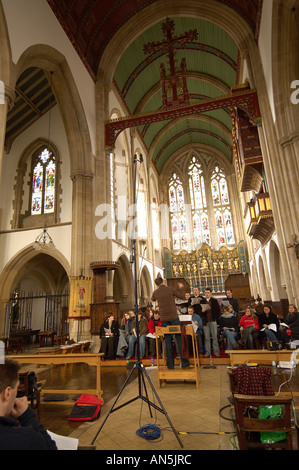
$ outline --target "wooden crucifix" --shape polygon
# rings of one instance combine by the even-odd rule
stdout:
[[[167,54],[169,59],[169,76],[166,76],[166,72],[164,64],[160,64],[160,72],[162,88],[163,104],[164,108],[178,104],[187,104],[189,100],[189,96],[186,81],[186,61],[183,57],[180,68],[180,72],[176,70],[175,50],[178,46],[183,47],[186,43],[194,41],[198,36],[197,30],[192,30],[178,36],[173,36],[174,28],[174,22],[169,19],[162,25],[162,27],[165,39],[160,42],[150,42],[144,46],[144,54],[161,51],[163,54]],[[167,96],[169,89],[173,97],[169,99]],[[179,97],[178,90],[181,89],[183,93]]]

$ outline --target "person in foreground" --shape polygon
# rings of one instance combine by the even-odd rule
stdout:
[[[51,438],[40,422],[36,419],[35,414],[32,409],[28,407],[27,396],[17,398],[17,391],[19,383],[19,371],[20,367],[19,363],[13,360],[6,359],[2,365],[0,362],[0,450],[57,450],[56,444]]]
[[[157,277],[155,281],[156,289],[153,294],[151,300],[154,301],[158,301],[159,310],[162,328],[173,325],[180,325],[180,322],[177,311],[177,307],[175,302],[175,298],[185,299],[185,292],[184,285],[178,282],[178,290],[171,286],[166,286],[164,281],[161,277]],[[172,335],[166,334],[164,338],[165,342],[165,348],[167,359],[167,369],[174,369],[174,360],[172,340]],[[186,368],[190,366],[190,363],[188,359],[182,357],[181,335],[177,334],[176,336],[179,352],[181,359],[181,364],[182,368]]]

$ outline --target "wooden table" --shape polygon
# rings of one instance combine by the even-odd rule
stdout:
[[[263,350],[230,350],[225,353],[230,354],[231,366],[234,367],[238,365],[246,364],[271,365],[273,361],[278,365],[280,361],[286,362],[290,362],[291,355],[295,351],[291,350],[279,350],[275,351]],[[299,398],[298,384],[297,381],[297,371],[298,370],[294,369],[292,382],[295,381],[295,386],[296,390],[288,391],[288,383],[282,388],[279,394],[281,397],[285,398],[290,396]],[[286,377],[283,381],[287,380],[290,376],[291,372],[290,370]],[[299,410],[299,404],[295,403],[296,410]],[[276,388],[278,391],[279,386],[282,382],[282,381],[277,385],[276,383]]]
[[[51,345],[53,348],[54,344],[54,339],[55,331],[40,331],[38,334],[40,345],[40,347],[42,347],[44,346],[44,342],[46,338],[50,338],[51,340]]]
[[[275,361],[277,365],[280,361],[284,361],[289,362],[293,351],[291,350],[279,350],[275,351],[263,350],[228,350],[224,352],[230,355],[230,361],[232,367],[239,364],[245,364],[250,363],[263,364],[268,365]]]
[[[68,394],[75,395],[85,393],[95,395],[102,400],[103,391],[101,389],[101,379],[100,370],[102,353],[94,354],[83,353],[79,354],[52,354],[30,355],[22,355],[18,356],[17,361],[21,364],[52,364],[59,365],[79,363],[85,363],[91,366],[96,366],[96,389],[78,390],[71,389],[65,390],[57,389],[53,390],[45,389],[42,390],[42,395],[51,394]],[[73,399],[68,401],[54,402],[47,401],[47,404],[52,403],[64,405],[69,404],[74,405]],[[16,360],[16,356],[6,356],[9,358]]]
[[[62,355],[78,353],[90,352],[90,346],[91,342],[89,341],[86,341],[82,342],[76,343],[69,345],[64,345],[49,347],[43,347],[38,349],[37,352],[39,354],[62,354]]]

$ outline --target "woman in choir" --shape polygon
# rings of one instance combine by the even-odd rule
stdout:
[[[119,332],[119,326],[118,321],[114,319],[114,316],[111,312],[103,323],[100,328],[100,334],[101,344],[100,353],[104,354],[102,358],[104,360],[108,359],[109,360],[115,359],[118,342]]]
[[[278,318],[276,314],[271,310],[271,306],[265,304],[261,313],[258,318],[260,330],[264,330],[260,333],[262,333],[266,336],[267,340],[272,342],[281,340],[280,330],[280,323]]]
[[[289,308],[289,312],[286,319],[286,323],[287,323],[290,329],[291,333],[291,349],[295,349],[299,347],[299,314],[295,305],[290,303]]]
[[[254,341],[259,335],[259,326],[258,319],[253,310],[248,306],[245,310],[245,314],[240,318],[239,324],[242,329],[242,342],[244,343],[245,347],[249,349],[253,349]]]

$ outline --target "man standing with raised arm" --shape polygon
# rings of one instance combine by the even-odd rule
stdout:
[[[156,288],[150,300],[159,302],[158,303],[161,322],[162,327],[165,327],[173,325],[180,325],[180,321],[178,316],[176,303],[175,302],[175,298],[185,299],[185,289],[183,283],[178,283],[178,288],[176,289],[171,286],[166,286],[164,281],[160,276],[155,281]],[[165,335],[164,339],[165,341],[165,347],[167,359],[167,369],[174,369],[174,360],[172,340],[172,335]],[[186,358],[182,358],[181,335],[176,335],[177,343],[181,360],[181,364],[182,368],[186,368],[190,366],[190,361]]]

